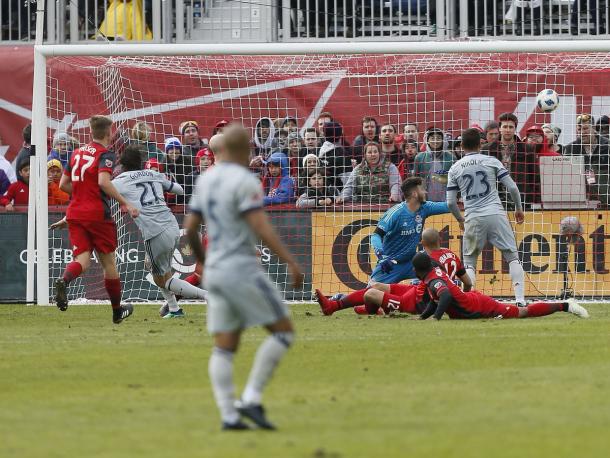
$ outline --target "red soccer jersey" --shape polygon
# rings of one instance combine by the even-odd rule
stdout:
[[[92,142],[72,152],[71,160],[63,173],[71,178],[72,186],[72,196],[66,214],[67,220],[100,221],[111,220],[110,199],[100,188],[98,182],[98,175],[102,172],[112,173],[115,158],[114,154],[98,143]]]
[[[461,260],[454,252],[446,248],[441,248],[428,253],[430,258],[438,262],[443,268],[452,281],[466,273]]]

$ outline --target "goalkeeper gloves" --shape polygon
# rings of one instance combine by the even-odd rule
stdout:
[[[378,248],[380,249],[375,249],[375,254],[379,260],[382,260],[384,256],[384,253],[382,248]]]
[[[388,273],[392,270],[394,266],[398,264],[395,260],[385,257],[387,258],[382,259],[379,264],[380,267],[382,272],[387,274]]]

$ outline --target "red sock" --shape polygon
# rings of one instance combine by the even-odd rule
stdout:
[[[194,286],[199,287],[200,287],[200,282],[201,278],[197,273],[193,273],[183,280]]]
[[[70,282],[82,274],[82,267],[80,263],[76,261],[71,261],[66,267],[62,277],[66,284],[70,283]]]
[[[365,288],[354,292],[348,295],[342,299],[338,301],[338,308],[339,310],[347,308],[351,308],[355,306],[362,305],[364,304],[364,295],[369,288]]]
[[[536,302],[530,303],[527,307],[527,317],[536,317],[548,315],[552,314],[558,311],[563,311],[567,310],[567,303],[549,302]]]
[[[113,309],[119,308],[121,304],[121,286],[120,279],[105,279],[104,281],[106,290],[108,294]]]

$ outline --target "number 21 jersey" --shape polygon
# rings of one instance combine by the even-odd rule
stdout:
[[[447,191],[459,190],[462,198],[466,217],[485,216],[500,214],[505,214],[497,189],[497,182],[510,174],[500,161],[493,157],[479,153],[466,155],[451,166],[448,175]]]
[[[72,186],[72,196],[66,214],[67,220],[92,221],[106,221],[111,220],[110,199],[100,188],[98,182],[98,175],[102,172],[112,173],[115,158],[113,153],[99,143],[92,142],[74,151],[64,173],[71,178]]]

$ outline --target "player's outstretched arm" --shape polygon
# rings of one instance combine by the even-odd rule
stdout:
[[[510,194],[513,202],[515,206],[515,216],[517,224],[522,224],[524,221],[524,216],[521,199],[520,192],[516,184],[510,175],[507,174],[502,177],[501,182],[505,187]]]
[[[463,225],[464,219],[462,215],[458,206],[457,199],[458,190],[451,190],[447,189],[447,205],[449,210],[460,224]]]
[[[453,298],[448,289],[440,293],[438,304],[434,313],[434,319],[440,320],[446,311],[450,304]]]
[[[429,298],[428,299],[427,306],[420,316],[421,321],[422,320],[426,320],[427,319],[435,313],[437,306],[436,302],[435,302]]]
[[[256,235],[260,238],[267,247],[278,256],[280,260],[288,265],[293,281],[293,285],[295,289],[300,288],[303,282],[303,273],[293,257],[286,247],[279,238],[276,232],[270,223],[267,214],[262,208],[251,210],[244,214],[244,219],[252,229]]]
[[[124,206],[133,219],[139,216],[139,210],[126,200],[118,191],[111,181],[111,176],[109,172],[104,171],[99,173],[98,178],[98,183],[100,188],[105,194],[114,199],[121,205]]]
[[[62,174],[60,181],[59,188],[63,191],[70,195],[72,194],[72,183],[71,179],[69,175]]]
[[[186,231],[188,241],[196,258],[200,263],[204,263],[205,259],[205,253],[201,241],[201,237],[198,230],[203,222],[202,214],[192,212],[187,214],[183,224]]]

